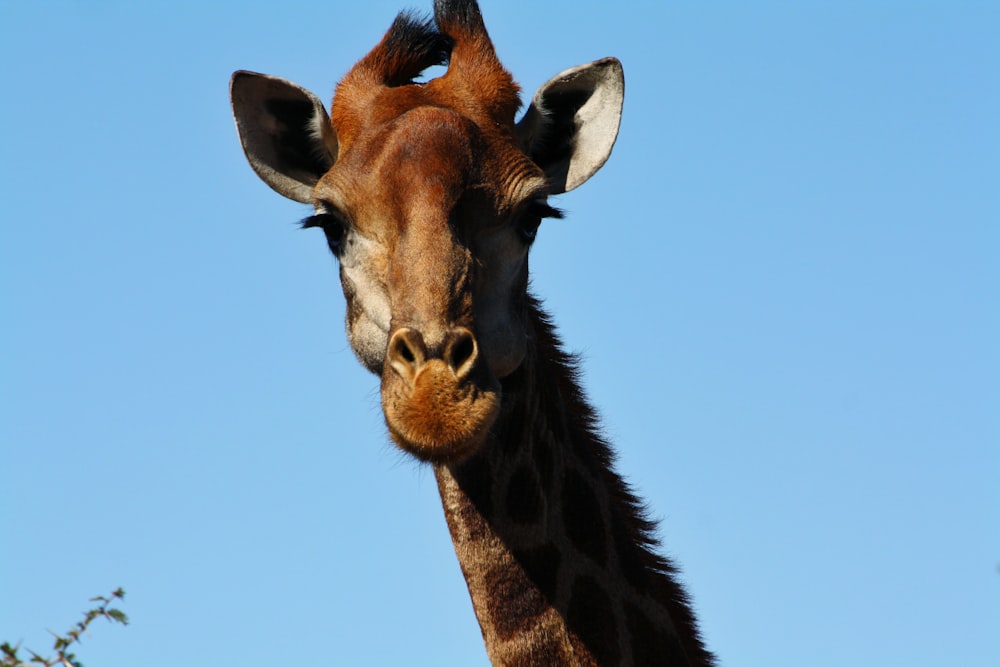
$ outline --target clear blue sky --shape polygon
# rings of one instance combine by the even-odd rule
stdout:
[[[624,122],[614,155],[593,181],[557,201],[569,216],[544,224],[532,257],[534,290],[546,299],[569,348],[584,353],[587,388],[621,454],[620,467],[661,520],[664,549],[681,564],[709,643],[727,666],[995,667],[1000,662],[1000,5],[994,2],[574,2],[485,2],[484,12],[501,57],[529,94],[559,70],[611,54],[624,61],[627,83]],[[245,164],[230,116],[226,85],[233,69],[284,75],[328,98],[337,79],[378,40],[401,5],[393,2],[79,2],[0,2],[0,68],[3,74],[0,235],[0,638],[41,650],[51,643],[44,631],[67,629],[90,597],[124,586],[129,628],[98,625],[78,654],[89,667],[283,664],[485,666],[482,642],[444,524],[432,474],[387,444],[374,379],[362,370],[345,344],[336,268],[318,234],[295,229],[306,209],[269,191]]]

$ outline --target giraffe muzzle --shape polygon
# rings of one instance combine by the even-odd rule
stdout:
[[[418,329],[400,326],[390,337],[383,371],[381,392],[383,408],[390,435],[400,447],[422,459],[437,462],[451,462],[463,459],[477,449],[485,439],[498,414],[500,401],[499,383],[490,374],[482,358],[476,338],[472,331],[464,327],[450,328],[432,345],[428,345],[424,336]]]

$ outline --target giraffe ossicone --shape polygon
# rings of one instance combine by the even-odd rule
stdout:
[[[282,78],[239,71],[230,80],[233,111],[244,151],[255,172],[278,193],[316,209],[302,226],[320,228],[337,260],[347,307],[347,337],[359,361],[381,379],[382,405],[390,437],[403,449],[433,465],[448,526],[492,663],[501,665],[712,665],[673,565],[655,553],[654,526],[612,466],[613,455],[578,384],[575,359],[564,352],[540,303],[528,292],[528,250],[543,219],[561,216],[547,199],[580,186],[606,162],[617,136],[624,92],[622,67],[610,57],[564,71],[542,86],[519,121],[519,88],[497,57],[475,0],[436,0],[433,20],[400,13],[381,41],[349,71],[337,85],[330,110],[311,92]],[[429,66],[448,64],[444,74],[424,82],[416,79]]]

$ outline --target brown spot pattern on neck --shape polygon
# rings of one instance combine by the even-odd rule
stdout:
[[[653,524],[642,514],[639,504],[612,468],[612,452],[596,431],[596,418],[577,385],[574,360],[563,352],[552,328],[536,301],[530,303],[533,343],[523,367],[503,381],[502,408],[489,443],[465,463],[435,468],[446,516],[493,664],[612,665],[710,665],[714,662],[700,640],[694,619],[671,564],[654,553]]]

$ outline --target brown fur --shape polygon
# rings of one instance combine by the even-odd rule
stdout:
[[[556,213],[544,203],[549,193],[567,190],[565,164],[548,173],[521,148],[514,119],[520,90],[498,60],[474,0],[436,0],[434,24],[401,14],[381,42],[354,66],[338,85],[330,114],[335,141],[325,143],[333,166],[317,177],[312,196],[318,212],[305,226],[322,227],[340,262],[351,345],[364,365],[381,377],[382,405],[391,438],[403,449],[433,464],[447,521],[491,660],[497,665],[712,665],[672,564],[655,554],[654,526],[613,467],[614,458],[578,385],[575,361],[564,353],[541,306],[528,293],[528,247],[541,217]],[[251,104],[241,122],[249,137],[251,164],[284,195],[297,197],[309,172],[285,163],[285,140],[307,112],[322,105],[309,93],[250,78],[236,98],[257,90],[272,91],[289,115],[268,120],[282,132],[277,146],[250,121],[264,113]],[[411,82],[424,68],[447,59],[450,65],[445,75],[421,85]],[[607,151],[594,158],[578,185],[606,160]],[[573,111],[561,120],[561,132],[575,132]],[[563,105],[584,89],[562,86]],[[571,150],[577,135],[567,135],[556,145]],[[611,130],[600,130],[613,142],[618,115]],[[546,174],[561,173],[562,185],[555,184]],[[294,175],[286,180],[275,164]]]
[[[597,431],[597,420],[578,387],[575,361],[562,351],[553,329],[537,303],[530,303],[534,342],[521,369],[503,381],[503,407],[492,436],[475,457],[460,464],[436,467],[447,519],[493,664],[530,664],[538,654],[563,658],[533,664],[712,665],[712,658],[699,639],[695,620],[672,564],[655,553],[654,527],[629,489],[613,469],[613,452]],[[513,484],[523,466],[532,471],[538,489],[532,511],[511,511],[527,492],[525,483]],[[577,543],[573,542],[570,515],[580,517]],[[572,487],[582,484],[587,493],[579,496]]]

